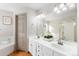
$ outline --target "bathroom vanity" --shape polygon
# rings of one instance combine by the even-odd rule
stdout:
[[[62,43],[65,45],[60,45],[56,42],[58,41],[53,41],[49,42],[44,40],[44,38],[38,38],[30,37],[29,40],[29,49],[30,53],[34,56],[77,56],[77,44],[75,43],[71,44],[67,42]]]

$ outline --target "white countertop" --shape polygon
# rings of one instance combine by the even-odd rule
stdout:
[[[38,42],[39,43],[44,45],[54,50],[55,51],[56,51],[63,54],[67,56],[77,56],[77,44],[73,43],[74,44],[69,44],[65,43],[62,45],[57,44],[57,41],[53,41],[49,42],[44,40],[44,38],[37,38],[32,37],[28,38]]]

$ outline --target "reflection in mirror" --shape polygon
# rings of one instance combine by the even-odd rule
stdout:
[[[35,33],[36,31],[36,36],[38,36],[42,37],[40,36],[44,37],[44,36],[48,38],[52,37],[54,41],[55,40],[62,39],[62,40],[72,42],[76,42],[77,41],[76,36],[76,32],[77,32],[76,28],[77,24],[76,26],[77,11],[76,4],[70,4],[72,3],[66,4],[68,3],[62,3],[64,4],[60,4],[56,6],[54,6],[56,7],[52,9],[55,9],[51,11],[51,13],[48,12],[47,14],[43,13],[44,14],[39,14],[39,17],[36,17],[35,20],[36,21],[32,20],[34,21],[35,25],[34,23],[35,27],[35,29],[34,27],[35,31],[32,31]],[[35,23],[36,22],[38,23]]]
[[[62,10],[58,7],[60,9],[61,13],[57,13],[53,15],[53,13],[49,14],[48,15],[45,19],[43,23],[45,26],[46,24],[45,28],[47,29],[44,30],[44,34],[47,34],[45,32],[47,31],[51,33],[54,39],[60,39],[61,38],[63,40],[72,42],[76,42],[77,41],[76,36],[76,31],[77,33],[76,27],[77,25],[76,24],[77,10],[76,5],[74,4],[65,4],[67,3],[63,4],[67,6],[64,6],[68,9],[64,11],[63,10],[65,9]],[[55,11],[56,13],[56,10]],[[47,21],[47,19],[48,19],[48,20]],[[50,19],[52,20],[49,20]]]

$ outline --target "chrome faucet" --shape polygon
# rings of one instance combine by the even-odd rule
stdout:
[[[59,45],[63,45],[63,43],[62,39],[59,39],[58,42]]]
[[[64,36],[63,35],[64,32],[62,32],[62,36],[61,34],[58,40],[58,44],[63,45]]]
[[[63,45],[64,33],[64,26],[65,25],[61,24],[59,35],[58,45],[59,43],[59,45]]]

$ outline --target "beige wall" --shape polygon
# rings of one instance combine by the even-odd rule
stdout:
[[[5,10],[0,10],[0,40],[11,39],[13,39],[14,41],[15,37],[15,21],[14,23],[15,19],[14,21],[14,16],[12,12],[4,11]],[[10,25],[4,25],[3,22],[3,16],[8,16],[12,17],[12,24]]]

